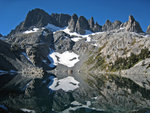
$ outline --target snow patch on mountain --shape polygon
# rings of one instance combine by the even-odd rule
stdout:
[[[49,56],[48,57],[51,62],[52,63],[48,66],[52,67],[56,66],[58,63],[64,65],[68,67],[73,67],[78,61],[79,63],[79,55],[78,55],[73,52],[65,51],[65,52],[61,54],[62,53],[54,52],[50,52]]]
[[[71,41],[77,42],[83,38],[75,37],[70,39],[73,40]]]
[[[79,82],[73,78],[74,77],[69,76],[65,78],[58,80],[58,78],[56,78],[52,76],[48,78],[51,80],[51,81],[48,86],[48,88],[55,91],[56,90],[62,89],[63,90],[67,92],[70,91],[72,91],[78,88],[79,86]]]
[[[61,28],[56,26],[52,24],[48,24],[48,25],[44,27],[52,31],[53,32],[58,31],[63,29],[65,28]]]
[[[27,113],[37,113],[33,110],[27,109],[25,108],[21,108],[20,110]]]
[[[34,33],[38,31],[40,29],[38,28],[33,28],[33,30],[28,30],[22,33],[27,34]]]

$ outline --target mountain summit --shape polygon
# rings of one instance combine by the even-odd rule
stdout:
[[[130,15],[129,18],[128,22],[126,23],[126,27],[125,25],[127,31],[133,32],[142,33],[143,32],[141,26],[140,28],[140,24],[136,21],[132,15]]]
[[[88,20],[83,16],[78,17],[76,14],[74,14],[71,16],[67,14],[57,14],[53,13],[50,15],[43,10],[38,8],[30,11],[29,12],[26,17],[24,21],[16,27],[17,28],[10,33],[11,34],[13,34],[22,31],[24,31],[30,28],[32,29],[34,27],[43,27],[49,24],[52,24],[58,27],[67,27],[69,28],[71,32],[76,32],[80,34],[85,34],[86,32],[86,30],[88,30],[92,32],[97,32],[108,31],[123,28],[125,28],[125,30],[131,32],[141,33],[143,32],[141,28],[139,23],[136,21],[132,15],[129,16],[129,20],[127,22],[123,23],[119,21],[118,20],[112,23],[111,21],[107,20],[105,24],[102,26],[97,23],[98,22],[94,23],[94,19],[92,16],[90,20]]]

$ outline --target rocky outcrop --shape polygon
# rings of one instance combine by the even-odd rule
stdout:
[[[25,22],[24,20],[23,26],[24,28],[28,28],[32,26],[38,27],[42,27],[47,25],[49,23],[53,23],[52,20],[51,16],[43,10],[39,9],[35,9],[31,11],[30,10],[26,17]]]
[[[121,22],[117,20],[113,23],[110,21],[108,19],[102,27],[102,31],[108,31],[112,30],[119,29],[121,24],[123,24]]]
[[[0,49],[1,47],[0,52],[0,68],[1,70],[5,70],[8,71],[12,69],[13,70],[17,70],[17,67],[13,65],[13,62],[17,61],[15,60],[15,56],[11,50],[11,45],[1,40],[0,41]],[[9,59],[11,60],[8,60]]]
[[[139,23],[136,21],[132,15],[130,15],[129,18],[128,22],[125,23],[124,26],[126,30],[127,31],[131,32],[142,33],[143,32],[141,27]]]
[[[51,14],[51,16],[53,20],[53,24],[57,26],[62,27],[68,26],[68,22],[70,21],[71,17],[71,16],[67,14],[61,14],[63,13],[60,14],[55,13]]]
[[[150,24],[147,29],[146,33],[150,34]]]
[[[73,46],[74,46],[75,42],[72,41],[70,36],[64,32],[63,31],[59,31],[55,33],[54,36],[54,40],[55,50],[59,52],[62,52],[72,50]]]
[[[24,49],[24,50],[32,63],[33,64],[39,67],[43,67],[45,69],[49,69],[51,68],[47,66],[50,64],[50,63],[47,57],[50,52],[50,51],[49,47],[50,48],[54,49],[54,40],[52,32],[50,32],[50,31],[46,29],[42,30],[44,29],[39,29],[37,32],[33,33],[26,34],[22,33],[19,33],[11,36],[10,43],[12,43],[12,42],[18,45],[23,49]],[[48,63],[44,63],[43,60],[46,60],[47,62]]]
[[[105,23],[102,27],[102,31],[105,31],[112,30],[111,25],[112,27],[112,23],[108,20],[107,19]]]
[[[95,24],[94,21],[93,17],[91,17],[91,19],[87,21],[85,17],[81,16],[80,18],[79,16],[79,20],[76,14],[74,14],[71,18],[71,20],[70,20],[68,28],[69,28],[70,32],[76,32],[80,34],[85,34],[86,32],[84,31],[89,30],[93,32],[98,32],[102,31],[102,27],[96,22]]]
[[[78,18],[79,17],[75,14],[74,13],[71,17],[71,19],[68,25],[68,27],[70,31],[70,32],[74,32],[75,30],[76,25]]]
[[[96,21],[96,23],[93,28],[92,31],[95,32],[101,32],[102,30],[102,26],[100,26]]]
[[[9,36],[16,33],[24,31],[28,29],[32,29],[34,27],[41,27],[45,26],[49,23],[52,24],[54,23],[52,18],[49,14],[44,11],[45,10],[40,9],[36,8],[38,9],[34,9],[30,11],[29,11],[24,21],[22,22],[13,30],[11,32],[9,35]]]
[[[81,16],[80,16],[77,21],[76,28],[75,26],[75,31],[80,34],[85,34],[87,32],[84,30],[89,30],[89,26],[88,22],[85,17]]]
[[[112,23],[113,29],[119,29],[122,23],[121,21],[117,20],[115,21],[114,21],[113,25]]]
[[[101,32],[102,30],[102,26],[101,26],[97,23],[98,22],[94,23],[94,20],[92,16],[90,20],[88,20],[90,28],[91,31],[94,32]]]
[[[93,29],[94,25],[94,20],[92,16],[91,19],[87,22],[89,22],[90,29]]]

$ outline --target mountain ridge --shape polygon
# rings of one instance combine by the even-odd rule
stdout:
[[[124,27],[126,27],[126,31],[141,33],[144,33],[141,27],[140,28],[140,24],[136,21],[132,15],[129,16],[129,20],[127,22],[123,23],[121,21],[117,20],[113,22],[113,23],[108,20],[107,19],[104,25],[100,25],[96,22],[95,24],[94,22],[94,18],[92,17],[88,20],[83,16],[78,17],[76,14],[74,14],[71,16],[67,14],[59,14],[55,13],[49,14],[43,10],[38,8],[37,8],[28,12],[28,13],[24,21],[20,23],[17,27],[8,34],[8,36],[17,32],[23,31],[30,28],[31,27],[43,27],[47,25],[48,23],[59,27],[63,27],[68,26],[71,31],[72,32],[76,32],[80,34],[85,34],[85,30],[89,30],[93,32],[99,32],[112,30],[117,29]],[[85,23],[84,26],[88,26],[82,28],[82,23]]]

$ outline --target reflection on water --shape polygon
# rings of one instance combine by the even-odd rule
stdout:
[[[52,82],[49,78],[56,76],[52,74],[46,75],[41,79],[39,78],[34,80],[21,76],[23,75],[17,74],[13,74],[13,76],[7,73],[6,73],[0,76],[0,105],[4,105],[12,110],[22,109],[26,109],[33,110],[40,113],[41,112],[48,113],[55,110],[56,111],[61,111],[64,113],[105,113],[109,112],[114,113],[124,113],[128,112],[132,110],[137,110],[139,109],[144,110],[140,113],[148,111],[148,109],[144,109],[149,107],[150,105],[150,90],[148,90],[140,86],[130,79],[115,75],[104,75],[102,74],[98,75],[90,74],[88,75],[86,80],[85,80],[91,88],[92,90],[91,91],[95,91],[94,95],[90,95],[91,93],[90,90],[84,90],[85,85],[83,87],[80,83],[79,88],[73,91],[67,91],[67,92],[61,89],[51,92],[48,87]],[[72,102],[81,103],[77,105],[73,104],[72,103]],[[86,105],[88,101],[90,104]],[[83,75],[79,75],[79,77],[81,76]],[[65,87],[67,87],[66,84]]]

